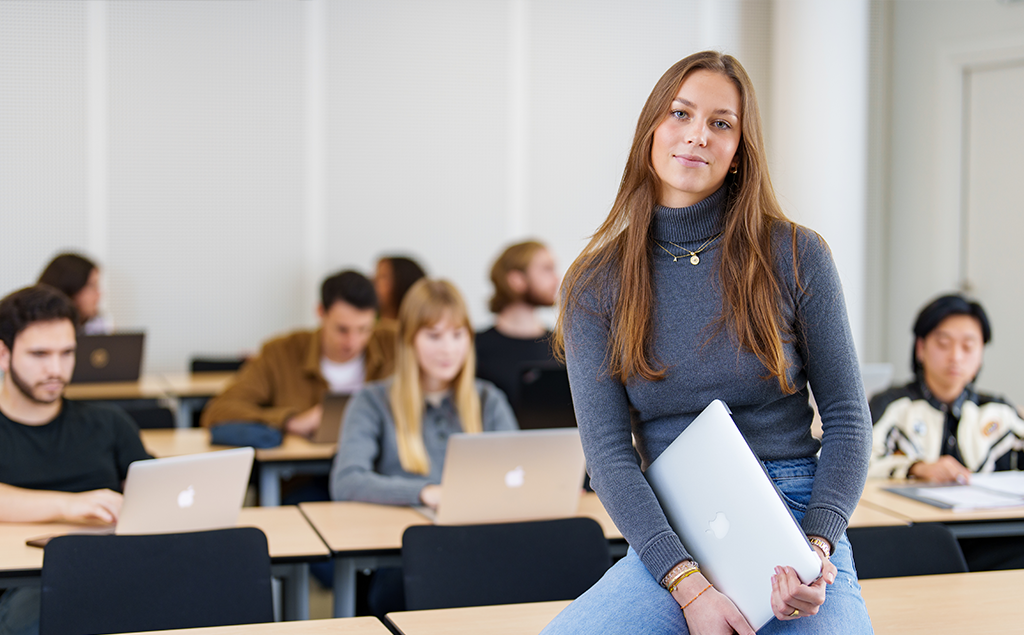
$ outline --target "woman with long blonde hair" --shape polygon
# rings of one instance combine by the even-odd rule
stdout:
[[[554,345],[567,361],[574,403],[593,488],[630,545],[627,556],[551,623],[545,633],[639,632],[648,633],[754,633],[734,604],[710,584],[669,524],[642,472],[713,399],[726,401],[737,425],[778,487],[822,561],[822,577],[804,585],[790,567],[779,567],[770,582],[774,618],[760,632],[869,633],[872,629],[860,593],[845,530],[863,487],[870,450],[871,425],[839,278],[827,246],[817,234],[788,220],[777,202],[769,178],[757,102],[749,76],[733,57],[710,51],[691,55],[671,67],[656,84],[640,115],[629,157],[612,210],[566,275]],[[812,436],[808,386],[813,385],[825,432],[821,442]],[[634,460],[634,440],[643,465]]]
[[[437,506],[440,499],[440,483],[448,437],[454,433],[517,429],[516,421],[505,396],[491,383],[474,378],[475,364],[473,334],[465,304],[457,289],[448,281],[422,278],[411,287],[399,308],[395,374],[391,378],[369,384],[349,402],[331,474],[331,495],[334,500],[352,500],[385,504]]]

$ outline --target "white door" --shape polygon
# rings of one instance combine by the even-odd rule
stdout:
[[[967,203],[963,229],[965,253],[962,268],[965,289],[983,304],[993,325],[993,338],[986,352],[978,387],[984,391],[1006,396],[1017,406],[1024,406],[1024,116],[1024,59],[998,66],[974,69],[966,76],[965,91],[968,103],[965,173]]]

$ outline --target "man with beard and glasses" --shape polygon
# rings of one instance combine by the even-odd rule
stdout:
[[[514,407],[519,403],[519,371],[525,364],[553,360],[549,341],[550,332],[537,314],[538,307],[552,307],[555,303],[560,281],[554,258],[545,245],[534,240],[509,246],[499,257],[491,269],[491,279],[495,291],[488,306],[496,316],[494,328],[476,334],[477,376],[492,382],[505,393]]]
[[[142,444],[135,423],[122,411],[114,407],[63,400],[63,392],[71,377],[75,362],[77,312],[67,296],[44,284],[15,291],[0,301],[0,371],[4,372],[0,392],[0,522],[68,522],[98,524],[116,523],[122,500],[121,490],[130,462],[150,458]],[[32,634],[38,632],[40,588],[36,586],[9,588],[0,598],[0,633]]]

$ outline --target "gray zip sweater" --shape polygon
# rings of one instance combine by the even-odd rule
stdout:
[[[801,525],[807,534],[822,536],[834,545],[844,532],[862,491],[871,450],[871,423],[839,278],[827,246],[814,232],[798,227],[799,287],[794,274],[790,225],[780,223],[774,234],[774,262],[780,278],[782,318],[795,335],[783,347],[791,365],[787,375],[798,392],[787,396],[752,352],[739,348],[732,333],[714,328],[723,308],[718,274],[720,251],[716,242],[700,255],[700,265],[691,265],[689,255],[676,261],[656,243],[679,255],[684,251],[669,244],[669,240],[693,251],[721,230],[726,197],[724,188],[692,207],[676,209],[657,207],[649,252],[655,289],[653,352],[668,373],[658,382],[633,379],[626,385],[608,375],[605,361],[617,284],[609,275],[577,294],[565,329],[567,362],[574,404],[593,486],[610,516],[657,581],[677,563],[690,557],[671,527],[633,457],[633,435],[645,469],[713,399],[721,399],[730,407],[737,425],[761,461],[813,457],[821,449],[811,500]],[[823,424],[822,444],[811,436],[812,410],[808,402],[808,384],[812,385]]]

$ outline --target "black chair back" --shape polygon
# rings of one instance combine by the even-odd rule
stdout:
[[[162,407],[154,407],[136,408],[132,407],[130,408],[125,408],[125,412],[133,419],[140,429],[175,428],[175,418],[174,414],[170,409]]]
[[[594,519],[579,517],[558,520],[463,526],[412,526],[403,535],[402,556],[406,609],[411,610],[574,599],[595,583],[611,565],[608,543],[599,524]]]
[[[119,536],[71,535],[54,538],[45,547],[42,575],[40,635],[80,635],[187,628],[266,622],[273,621],[270,562],[265,534],[254,528],[233,528],[224,530],[159,535]]]
[[[227,357],[192,357],[190,364],[190,370],[192,373],[207,372],[229,372],[239,370],[246,360],[245,358]]]
[[[921,523],[907,526],[850,528],[847,533],[853,548],[854,560],[859,578],[864,579],[967,572],[968,568],[960,546],[950,530],[940,523]]]

